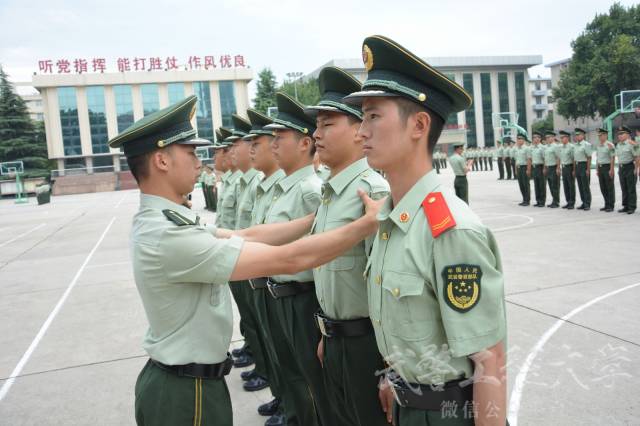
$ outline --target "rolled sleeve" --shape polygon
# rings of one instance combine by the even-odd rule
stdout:
[[[237,262],[244,240],[236,235],[228,239],[220,239],[213,236],[208,228],[190,227],[176,227],[166,230],[159,242],[159,258],[169,283],[207,283],[223,285],[228,282]]]

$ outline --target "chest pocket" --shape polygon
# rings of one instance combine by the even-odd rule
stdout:
[[[392,271],[385,271],[382,278],[383,296],[383,320],[387,325],[386,330],[393,335],[411,341],[427,339],[432,335],[439,317],[434,297],[432,297],[430,287],[426,285],[423,277],[411,273]]]

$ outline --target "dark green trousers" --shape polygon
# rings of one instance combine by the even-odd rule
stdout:
[[[499,174],[499,179],[504,179],[504,162],[503,158],[498,158],[497,161],[498,170]]]
[[[462,406],[457,406],[449,410],[423,410],[406,407],[401,407],[396,403],[394,403],[394,426],[473,426],[475,422],[473,416],[471,409],[466,409]]]
[[[315,324],[314,315],[320,308],[314,290],[293,296],[276,299],[276,311],[290,350],[294,357],[298,367],[305,379],[311,393],[318,418],[321,425],[325,426],[340,425],[341,421],[329,402],[324,384],[322,368],[317,356],[317,348],[320,338],[320,334]],[[306,426],[308,423],[301,423]]]
[[[613,209],[615,204],[615,197],[614,178],[610,175],[611,169],[611,164],[601,164],[597,166],[598,173],[598,177],[600,189],[604,200],[605,208]]]
[[[137,426],[199,426],[203,425],[218,426],[233,426],[233,418],[231,401],[225,379],[200,379],[181,377],[161,369],[149,360],[140,373],[135,386],[135,415]]]
[[[375,373],[384,370],[384,365],[376,344],[375,335],[372,330],[370,334],[357,337],[324,337],[323,377],[329,399],[336,412],[344,417],[343,424],[350,426],[388,426],[378,398],[378,386],[379,376]]]
[[[511,163],[512,173],[513,179],[516,179],[516,163],[515,158],[511,158]]]
[[[534,192],[537,205],[538,204],[544,205],[546,201],[546,187],[544,173],[544,165],[540,164],[532,166],[532,175],[534,183]]]
[[[560,201],[559,191],[560,187],[560,179],[557,173],[557,166],[556,165],[552,166],[548,166],[547,169],[546,179],[552,198],[552,205],[559,205]]]
[[[636,210],[637,206],[636,181],[636,177],[634,171],[634,162],[624,164],[619,167],[619,176],[622,194],[622,206],[628,210]]]
[[[229,283],[231,291],[239,311],[240,319],[240,330],[247,344],[255,362],[255,372],[261,376],[268,378],[268,374],[264,354],[264,349],[257,334],[257,329],[258,325],[255,313],[255,307],[253,303],[253,298],[249,299],[248,292],[252,291],[248,281],[237,281]]]
[[[527,174],[527,165],[519,165],[517,171],[518,171],[517,176],[520,190],[524,203],[530,203],[530,178]]]
[[[454,187],[456,195],[457,196],[468,204],[468,182],[466,176],[456,176],[454,180]]]
[[[581,201],[585,207],[590,207],[591,201],[590,180],[587,174],[587,161],[583,162],[576,162],[576,178]]]
[[[574,169],[572,163],[567,165],[562,165],[562,179],[564,194],[567,205],[571,206],[575,206],[575,178],[573,175],[573,171]]]
[[[208,186],[209,192],[209,199],[210,205],[209,210],[215,212],[217,207],[217,187],[214,185],[210,185],[212,186]]]
[[[209,189],[207,185],[203,182],[202,181],[201,186],[205,202],[205,207],[206,209],[210,209]]]
[[[506,169],[507,176],[507,180],[510,180],[512,177],[512,170],[511,161],[510,157],[506,157],[504,160],[505,165]]]

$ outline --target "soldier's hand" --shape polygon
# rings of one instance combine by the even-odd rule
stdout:
[[[614,170],[612,169],[610,169],[609,174],[610,178],[613,178],[614,176]]]
[[[388,423],[393,424],[393,412],[394,396],[391,387],[392,386],[389,382],[386,377],[382,377],[379,383],[379,398],[383,411],[386,415]]]
[[[586,171],[586,175],[589,176],[590,176],[590,168],[587,168]]]
[[[321,336],[317,349],[317,356],[322,367],[323,367],[324,347],[324,340]]]
[[[556,172],[557,176],[560,177],[561,175],[561,171],[558,169]]]
[[[378,222],[377,215],[385,201],[387,197],[376,200],[371,199],[366,192],[358,188],[358,194],[362,201],[365,208],[365,212],[364,217],[371,221],[372,233],[376,231],[378,226]]]

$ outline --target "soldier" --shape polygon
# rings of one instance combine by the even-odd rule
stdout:
[[[637,176],[637,171],[634,171],[635,167],[634,163],[638,161],[639,154],[637,151],[637,147],[630,138],[631,130],[626,126],[620,126],[617,130],[617,135],[618,143],[616,146],[616,154],[618,158],[619,166],[619,176],[622,195],[622,209],[617,211],[621,213],[633,214],[637,206],[636,184]]]
[[[473,160],[465,160],[463,154],[464,144],[460,142],[461,143],[454,143],[454,154],[449,158],[454,174],[455,174],[454,185],[455,194],[468,205],[468,182],[466,176]]]
[[[544,149],[544,173],[552,198],[552,202],[546,207],[553,208],[558,208],[560,200],[559,194],[561,169],[559,147],[556,138],[556,133],[552,131],[545,131],[545,137],[546,145]]]
[[[287,245],[276,247],[234,236],[228,239],[219,239],[216,227],[202,223],[196,213],[181,204],[194,185],[201,170],[201,162],[195,154],[196,146],[211,146],[209,141],[197,138],[197,131],[190,126],[198,98],[191,96],[174,105],[156,112],[135,123],[108,143],[111,148],[123,148],[130,169],[140,188],[140,209],[134,217],[131,235],[131,251],[133,274],[150,325],[142,345],[150,357],[138,377],[135,389],[135,415],[137,424],[158,426],[187,424],[229,426],[233,424],[231,401],[224,377],[229,373],[232,361],[228,351],[232,333],[232,307],[227,283],[282,272],[293,273],[326,263],[350,248],[377,228],[376,209],[370,209],[364,217],[334,231],[303,239]],[[262,239],[253,240],[279,244],[280,240],[275,235],[264,235]],[[310,225],[308,219],[300,225],[306,228]]]
[[[490,168],[490,171],[493,171],[493,160],[495,152],[495,147],[493,148],[487,148],[486,157],[486,159]]]
[[[599,211],[611,212],[614,210],[615,204],[614,170],[615,168],[615,147],[613,143],[607,140],[608,134],[607,130],[602,128],[597,128],[599,143],[596,148],[597,155],[596,159],[598,180],[605,205]]]
[[[523,200],[523,201],[517,205],[524,206],[530,206],[530,185],[531,169],[532,165],[531,160],[531,153],[528,147],[524,146],[527,139],[526,134],[518,134],[517,139],[517,147],[515,150],[515,155],[517,175],[519,187]]]
[[[580,128],[575,128],[574,131],[575,135],[574,158],[576,164],[575,168],[576,172],[576,178],[582,204],[577,209],[586,211],[590,210],[591,199],[590,180],[590,172],[592,152],[593,149],[591,143],[585,140],[585,131]]]
[[[382,36],[372,36],[364,40],[363,57],[368,75],[361,92],[352,94],[345,100],[361,104],[365,116],[359,133],[364,139],[365,153],[372,167],[384,171],[389,179],[391,193],[380,214],[380,228],[375,238],[367,272],[370,314],[376,334],[378,348],[389,364],[388,373],[392,390],[385,386],[381,396],[387,408],[388,420],[393,416],[397,426],[419,426],[448,424],[471,425],[476,421],[486,424],[505,425],[506,386],[500,371],[504,367],[506,326],[503,281],[499,253],[493,236],[463,201],[441,186],[430,167],[430,158],[447,116],[470,106],[471,98],[462,88],[403,47]],[[470,386],[474,369],[491,378],[491,385],[485,379]],[[463,406],[477,406],[477,418],[463,418]],[[451,418],[443,418],[441,409],[448,402],[455,401]],[[394,400],[392,392],[396,394],[394,411],[390,406]]]
[[[237,202],[234,188],[236,181],[241,177],[242,173],[232,159],[231,149],[233,140],[240,138],[231,131],[220,127],[221,135],[226,138],[222,141],[226,148],[225,154],[229,170],[222,176],[222,187],[218,199],[216,225],[222,228],[231,229],[235,229],[236,208]]]
[[[545,158],[544,160],[545,147],[541,144],[542,134],[536,131],[532,133],[533,144],[530,150],[531,154],[532,171],[532,175],[534,183],[534,189],[536,201],[535,207],[545,207],[546,197],[546,188],[544,172],[544,166]]]
[[[507,180],[511,180],[512,178],[511,149],[510,145],[511,141],[511,138],[507,136],[503,138],[504,148],[503,152],[504,154],[504,162],[506,169],[507,176]]]
[[[574,150],[573,146],[569,143],[570,133],[563,131],[559,131],[562,145],[559,150],[562,169],[561,171],[562,177],[563,187],[566,203],[562,208],[571,210],[574,209],[575,203],[575,173]]]
[[[512,175],[512,179],[515,180],[517,179],[516,164],[515,153],[516,155],[516,144],[517,143],[512,140],[510,142],[510,155],[511,161]]]
[[[495,151],[495,155],[497,159],[497,164],[499,175],[498,181],[499,180],[503,180],[504,178],[504,150],[502,142],[500,140],[496,140],[496,145],[497,147]]]
[[[436,169],[437,174],[441,173],[440,172],[440,162],[439,153],[437,152],[435,152],[432,161],[432,167]]]

